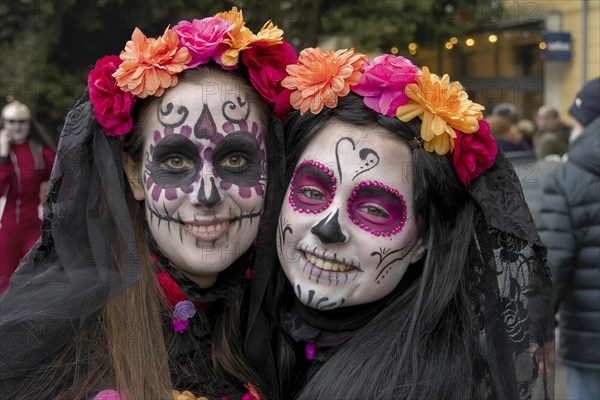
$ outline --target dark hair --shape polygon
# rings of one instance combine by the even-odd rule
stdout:
[[[465,274],[473,230],[474,204],[465,188],[459,181],[447,158],[418,148],[412,151],[415,212],[422,228],[427,230],[427,254],[423,260],[410,266],[407,273],[416,276],[405,290],[392,297],[382,311],[363,327],[357,330],[349,340],[335,348],[330,358],[322,364],[312,366],[305,381],[296,392],[299,399],[342,399],[346,398],[411,399],[468,399],[473,397],[472,372],[471,367],[475,349],[475,329],[465,285]],[[313,137],[328,120],[335,119],[357,125],[378,125],[389,131],[391,139],[408,142],[419,136],[420,122],[417,118],[407,123],[378,114],[366,107],[361,97],[351,94],[339,100],[338,106],[333,109],[326,108],[319,114],[293,115],[286,125],[287,152],[286,183],[290,178],[299,156]],[[285,339],[280,338],[277,350],[283,393],[292,391],[295,383],[291,372],[295,357]],[[283,274],[279,272],[278,285],[274,297],[275,319],[283,313],[283,297],[291,292]]]

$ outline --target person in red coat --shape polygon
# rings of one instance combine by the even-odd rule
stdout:
[[[17,101],[13,101],[2,109],[2,127],[0,131],[0,196],[3,200],[0,204],[0,294],[8,287],[10,277],[18,266],[21,259],[41,235],[41,222],[39,212],[40,199],[45,195],[45,187],[53,167],[55,152],[48,147],[30,137],[31,113],[27,106]]]

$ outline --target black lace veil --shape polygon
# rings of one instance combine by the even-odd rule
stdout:
[[[0,393],[10,393],[27,379],[27,372],[55,353],[73,339],[85,325],[94,320],[107,302],[138,280],[142,274],[139,264],[134,232],[126,201],[126,184],[122,168],[120,138],[108,138],[93,117],[92,105],[86,93],[69,113],[60,138],[55,165],[49,183],[49,193],[45,202],[41,237],[24,259],[11,279],[10,286],[0,300]]]

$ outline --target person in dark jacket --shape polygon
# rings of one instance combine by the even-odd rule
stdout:
[[[577,96],[569,112],[577,121],[575,132],[584,128],[582,132],[571,144],[568,154],[568,161],[559,167],[547,180],[544,190],[544,204],[541,211],[539,233],[548,250],[548,260],[552,270],[555,287],[554,298],[560,317],[559,361],[565,365],[567,370],[567,394],[570,399],[600,399],[600,269],[597,264],[600,257],[600,77],[586,83]]]

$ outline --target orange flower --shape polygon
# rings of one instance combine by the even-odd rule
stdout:
[[[425,142],[423,147],[428,151],[443,155],[453,150],[456,136],[455,128],[466,134],[470,134],[478,130],[478,120],[483,119],[482,111],[484,107],[469,100],[467,94],[458,82],[450,83],[448,75],[444,75],[441,79],[436,75],[430,73],[427,67],[423,67],[422,76],[417,77],[417,82],[406,86],[405,92],[412,101],[405,105],[398,108],[396,112],[396,117],[405,122],[419,116],[422,120],[420,135]]]
[[[349,93],[350,87],[356,84],[362,74],[360,68],[367,58],[364,54],[354,53],[354,49],[342,49],[335,52],[330,50],[325,53],[319,48],[307,48],[300,53],[297,64],[287,66],[286,70],[289,75],[282,82],[282,86],[293,91],[290,98],[290,102],[295,109],[299,109],[302,115],[309,110],[315,114],[320,112],[324,106],[332,108],[337,106],[338,98],[345,96]]]
[[[136,27],[132,35],[132,40],[128,41],[120,56],[123,61],[117,70],[113,75],[117,81],[117,85],[125,92],[130,92],[137,97],[144,98],[150,95],[161,96],[167,88],[174,86],[178,83],[177,74],[184,70],[191,59],[188,49],[184,47],[178,48],[179,39],[177,33],[171,29],[167,28],[162,36],[157,39],[151,38],[149,39]]]
[[[233,24],[235,27],[228,32],[228,38],[222,41],[230,47],[221,55],[221,63],[225,66],[233,66],[237,64],[240,52],[251,47],[252,43],[259,42],[265,43],[268,45],[282,44],[282,39],[283,31],[276,26],[270,21],[264,24],[259,33],[255,35],[246,27],[243,19],[243,15],[241,9],[238,13],[237,7],[233,7],[231,11],[218,13],[215,17],[224,19]]]

